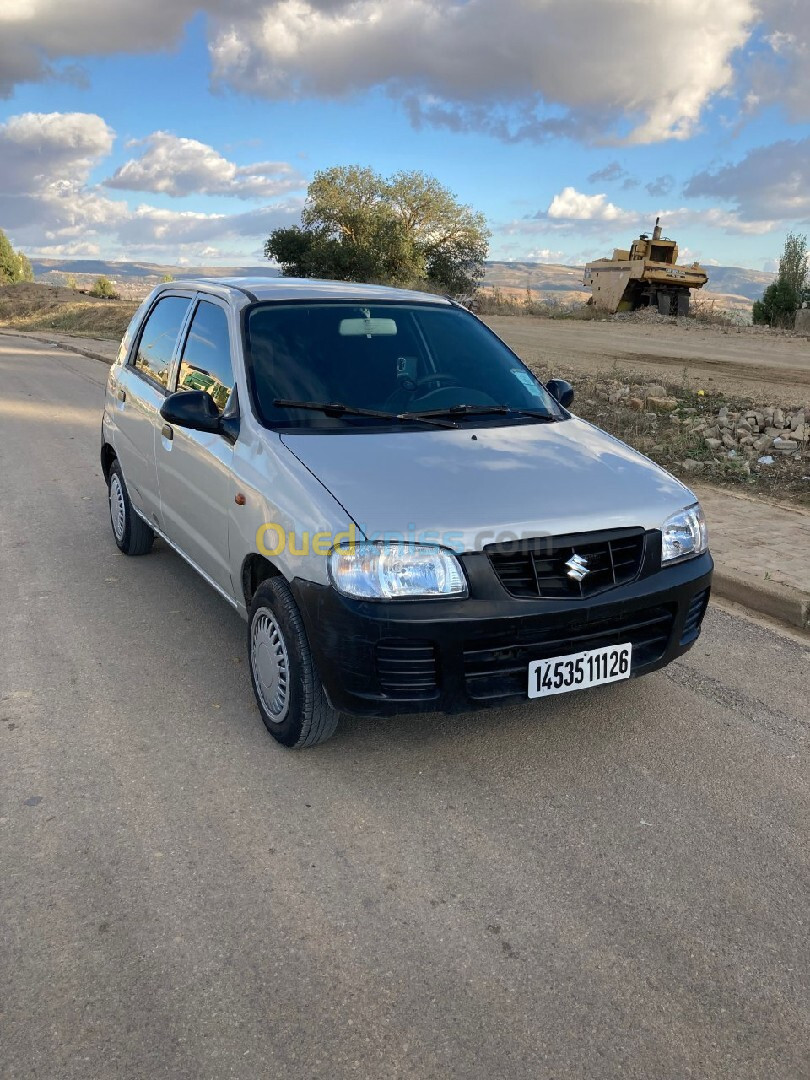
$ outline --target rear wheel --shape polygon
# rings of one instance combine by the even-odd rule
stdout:
[[[252,684],[262,718],[270,734],[284,746],[295,748],[314,746],[330,738],[337,727],[339,714],[328,702],[315,667],[301,616],[288,586],[282,578],[274,577],[263,582],[257,589],[249,610],[247,641]]]
[[[148,553],[151,549],[155,538],[154,533],[144,521],[133,510],[118,460],[114,460],[110,468],[108,482],[110,517],[113,534],[118,548],[127,555],[136,556]]]

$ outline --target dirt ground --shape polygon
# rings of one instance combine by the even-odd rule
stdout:
[[[631,370],[656,381],[682,383],[689,388],[748,397],[761,403],[788,406],[810,405],[810,339],[757,328],[727,328],[664,322],[603,321],[583,322],[520,316],[487,316],[485,320],[528,364],[538,365],[546,377],[555,370],[592,375],[615,367],[618,371]]]

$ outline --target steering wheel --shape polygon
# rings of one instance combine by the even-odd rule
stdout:
[[[415,381],[413,388],[414,391],[418,391],[426,387],[432,383],[436,384],[435,390],[442,386],[457,386],[458,384],[456,376],[446,373],[437,372],[422,377]]]

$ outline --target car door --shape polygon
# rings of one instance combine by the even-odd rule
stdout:
[[[232,595],[228,553],[228,533],[230,516],[236,492],[236,483],[233,477],[233,442],[223,435],[186,429],[176,425],[161,424],[156,443],[156,460],[161,502],[162,528],[169,539],[220,588]],[[233,353],[227,306],[212,295],[198,296],[180,351],[176,381],[177,391],[206,390],[222,412],[229,404],[229,415],[233,410]]]
[[[158,412],[167,392],[176,345],[187,316],[192,297],[191,293],[184,295],[161,295],[151,308],[138,333],[128,361],[122,368],[117,381],[114,403],[117,433],[116,450],[132,502],[149,520],[159,522],[160,503],[155,454],[156,436],[163,422]]]

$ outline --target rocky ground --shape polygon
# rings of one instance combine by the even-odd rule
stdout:
[[[719,394],[688,390],[684,387],[601,376],[583,384],[574,406],[577,413],[612,432],[687,481],[697,477],[732,486],[810,506],[810,424],[804,407],[761,405],[747,399],[729,398]]]

